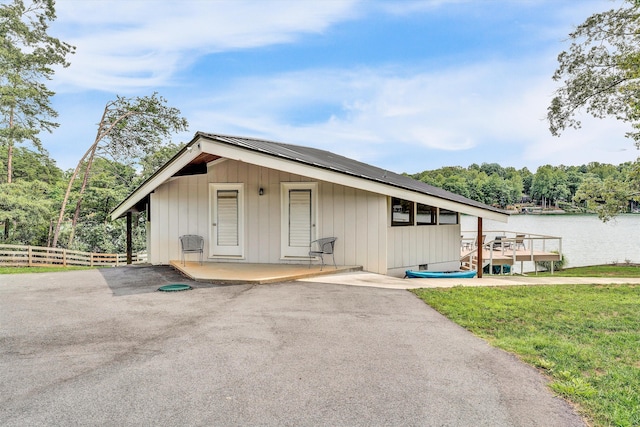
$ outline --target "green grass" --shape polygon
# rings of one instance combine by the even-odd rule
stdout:
[[[632,278],[640,277],[640,266],[634,265],[612,265],[604,265],[581,267],[571,268],[567,268],[559,271],[555,271],[553,276],[564,277],[609,277]],[[547,272],[540,273],[539,271],[538,276],[545,277],[551,277],[551,273]],[[532,277],[536,277],[533,273],[528,275]]]
[[[640,426],[640,285],[558,285],[554,286],[472,287],[460,287],[445,289],[418,289],[413,292],[430,305],[457,323],[496,346],[518,355],[523,360],[543,370],[551,379],[550,387],[558,394],[575,403],[594,426]]]
[[[75,270],[82,270],[91,269],[97,267],[88,267],[76,266],[72,267],[52,266],[34,266],[32,267],[0,267],[0,274],[12,274],[35,273],[58,272],[72,271]]]

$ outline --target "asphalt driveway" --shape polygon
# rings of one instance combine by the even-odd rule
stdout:
[[[122,267],[112,269],[43,274],[0,275],[0,426],[98,425],[175,426],[320,426],[581,426],[585,425],[566,402],[553,396],[538,372],[453,324],[405,290],[371,288],[334,284],[299,282],[255,286],[243,285],[220,286],[195,283],[192,291],[166,293],[155,290],[166,283],[191,283],[165,267]]]

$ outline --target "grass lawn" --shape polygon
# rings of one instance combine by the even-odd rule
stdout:
[[[74,267],[50,266],[34,266],[32,267],[0,267],[0,274],[11,274],[34,273],[57,272],[62,272],[76,270],[82,270],[91,269],[97,267],[84,267],[80,266]]]
[[[498,347],[519,355],[521,359],[543,370],[551,379],[551,389],[575,403],[594,426],[640,426],[640,285],[558,285],[554,286],[462,287],[443,289],[419,289],[412,292],[452,320]]]
[[[552,277],[554,276],[565,277],[626,277],[635,278],[640,277],[640,266],[634,265],[612,265],[604,265],[570,268],[568,268],[554,272],[553,276],[548,272],[539,272],[537,276],[546,277]],[[528,275],[534,277],[536,276],[533,273]]]

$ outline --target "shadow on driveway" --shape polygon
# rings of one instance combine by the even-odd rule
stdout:
[[[193,281],[169,266],[125,266],[127,267],[104,268],[99,270],[107,285],[112,291],[114,296],[122,296],[149,293],[158,291],[158,288],[165,285],[178,283],[190,285],[193,288],[208,288],[226,286],[217,284]]]

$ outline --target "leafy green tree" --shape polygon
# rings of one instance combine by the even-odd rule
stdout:
[[[534,175],[528,168],[524,167],[519,172],[520,175],[522,179],[522,183],[523,187],[522,191],[526,194],[530,195],[531,193],[531,187]]]
[[[569,192],[569,198],[573,199],[584,178],[582,174],[578,170],[576,167],[572,167],[568,170],[566,179],[567,183],[567,188]]]
[[[131,165],[138,161],[142,157],[152,153],[160,147],[164,138],[168,138],[172,133],[186,130],[188,126],[186,119],[180,116],[180,111],[176,108],[167,106],[165,99],[154,92],[151,96],[129,98],[117,96],[116,100],[108,102],[105,107],[94,142],[81,159],[73,173],[63,200],[55,230],[52,246],[56,248],[60,230],[73,184],[79,173],[83,169],[83,179],[73,216],[69,246],[73,240],[75,227],[77,223],[81,208],[82,198],[88,183],[92,165],[97,154],[107,156],[114,160],[121,161]]]
[[[574,197],[574,202],[584,202],[588,211],[597,212],[599,218],[605,222],[609,220],[618,213],[624,210],[628,202],[629,190],[627,186],[610,178],[604,180],[592,175],[584,180]]]
[[[443,182],[441,187],[446,190],[465,197],[469,197],[469,190],[467,181],[463,175],[453,175],[446,178]]]
[[[142,172],[139,177],[139,181],[142,182],[152,175],[184,147],[184,143],[177,144],[173,143],[169,143],[160,147],[155,151],[146,155],[141,159],[140,164],[142,167]]]
[[[547,205],[547,200],[552,197],[553,175],[552,166],[548,165],[539,167],[533,178],[531,186],[531,196],[536,199],[541,201],[541,206],[546,209]]]
[[[640,129],[640,93],[637,80],[640,76],[640,18],[639,1],[629,0],[622,7],[591,15],[569,35],[572,44],[568,50],[561,53],[558,57],[559,66],[553,76],[554,80],[563,82],[548,108],[548,118],[551,134],[558,135],[568,127],[579,128],[581,123],[576,117],[577,113],[584,108],[586,112],[597,118],[611,117],[631,123],[635,129]],[[635,131],[626,134],[640,143],[640,132]]]
[[[474,200],[484,203],[486,203],[487,197],[484,191],[486,188],[485,182],[490,178],[483,172],[481,172],[476,174],[469,186],[469,197]]]
[[[616,216],[619,213],[627,211],[630,201],[640,201],[640,162],[635,162],[628,165],[622,174],[609,176],[603,179],[592,173],[585,178],[579,188],[574,197],[574,201],[580,203],[584,203],[589,211],[597,213],[600,219],[605,222]]]
[[[40,181],[29,181],[22,180],[12,183],[0,183],[0,222],[4,224],[3,240],[5,243],[46,246],[53,212],[53,203],[49,194],[50,186]]]
[[[0,4],[0,141],[7,151],[6,170],[6,182],[11,184],[13,176],[13,150],[16,143],[29,141],[38,149],[43,149],[38,135],[41,130],[51,131],[59,125],[53,121],[58,113],[50,106],[50,99],[54,94],[42,81],[51,79],[54,73],[54,66],[68,67],[66,56],[75,52],[74,47],[47,34],[50,22],[56,18],[53,0],[33,0],[26,4],[23,0],[14,0],[11,4]]]
[[[125,226],[122,221],[112,222],[109,215],[115,206],[131,192],[136,176],[136,171],[132,166],[101,158],[96,158],[93,165],[91,175],[85,192],[72,247],[79,250],[94,252],[124,252],[126,233]],[[134,235],[144,237],[144,221],[146,216],[142,215],[142,229],[136,227]],[[134,238],[134,250],[140,250],[137,246],[140,242],[146,243],[145,239],[140,240]],[[73,196],[77,197],[79,188],[75,188]],[[136,219],[133,226],[138,224]]]
[[[504,178],[506,174],[505,169],[500,166],[499,164],[495,163],[483,163],[480,167],[480,171],[484,172],[487,176],[491,176],[496,173],[499,177]]]
[[[62,178],[62,172],[56,165],[55,161],[44,151],[38,152],[22,147],[16,146],[13,151],[13,181],[24,180],[30,181],[39,180],[51,184],[57,184]],[[7,151],[0,151],[0,165],[6,164],[7,160]]]
[[[518,203],[522,198],[524,185],[523,187],[523,181],[521,176],[519,173],[515,173],[507,180],[509,195],[508,203],[511,204]]]

